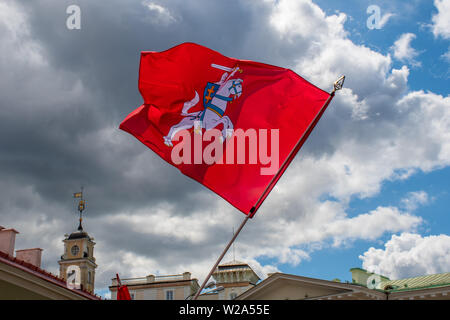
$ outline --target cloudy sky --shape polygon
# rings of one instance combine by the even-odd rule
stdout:
[[[340,91],[303,148],[255,217],[246,225],[235,245],[236,259],[248,262],[263,278],[269,272],[277,271],[327,279],[351,280],[349,268],[362,267],[394,279],[450,271],[450,194],[450,0],[389,1],[385,0],[309,0],[213,1],[209,0],[69,1],[44,0],[20,1],[0,0],[0,225],[18,229],[16,248],[43,247],[43,268],[58,273],[58,257],[63,253],[63,237],[77,228],[77,214],[72,193],[84,186],[88,205],[84,228],[95,238],[97,259],[96,292],[107,296],[107,288],[116,272],[125,277],[191,272],[201,281],[244,216],[225,201],[169,165],[130,135],[118,129],[119,122],[142,102],[137,86],[140,51],[161,51],[186,41],[199,43],[232,57],[257,61],[290,68],[324,90],[331,91],[331,85],[342,73],[347,76],[344,90]],[[81,30],[68,30],[66,8],[73,3],[81,8]]]

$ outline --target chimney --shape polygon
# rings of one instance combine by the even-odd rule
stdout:
[[[20,233],[14,229],[7,229],[3,227],[0,226],[0,251],[1,251],[7,254],[12,257],[13,255],[14,257],[15,238],[17,233]]]
[[[39,268],[41,267],[41,257],[43,249],[39,248],[32,248],[34,249],[30,249],[16,250],[16,258],[20,260],[22,260],[31,264]]]
[[[191,273],[189,272],[184,272],[183,275],[183,280],[190,280],[191,278]]]

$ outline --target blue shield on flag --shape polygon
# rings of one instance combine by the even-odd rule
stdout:
[[[205,108],[209,106],[212,100],[219,88],[219,85],[215,83],[208,82],[205,88],[204,92],[204,96],[203,103]]]

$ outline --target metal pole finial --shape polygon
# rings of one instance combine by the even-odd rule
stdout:
[[[334,92],[342,89],[344,84],[345,79],[345,75],[342,75],[339,79],[334,82],[333,91]]]
[[[83,198],[83,187],[81,187],[81,192],[78,192],[73,194],[74,198],[80,198],[78,205],[78,210],[80,215],[79,220],[79,224],[78,229],[81,233],[83,231],[82,222],[82,214],[86,207],[86,202]]]

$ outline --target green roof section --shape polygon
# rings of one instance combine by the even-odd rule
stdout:
[[[450,285],[450,272],[447,273],[435,274],[397,280],[381,281],[381,289],[392,291],[398,291],[420,289],[449,285]],[[391,286],[393,288],[385,289],[387,286]]]

